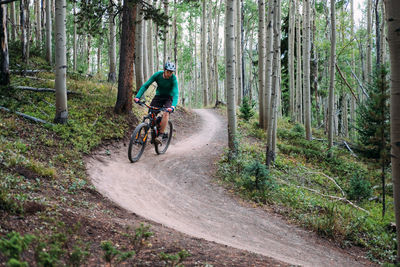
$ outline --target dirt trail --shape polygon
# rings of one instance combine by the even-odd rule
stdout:
[[[333,246],[328,242],[318,238],[313,234],[289,224],[275,215],[239,202],[233,198],[222,188],[212,182],[213,164],[226,145],[226,127],[218,116],[212,110],[195,110],[201,116],[203,123],[201,129],[198,133],[186,139],[171,145],[167,153],[158,157],[155,153],[153,147],[149,145],[139,162],[132,164],[127,157],[127,148],[123,146],[109,156],[97,155],[87,163],[88,172],[96,188],[103,194],[122,207],[143,217],[189,235],[218,243],[268,256],[290,264],[306,266],[364,266],[366,262]]]

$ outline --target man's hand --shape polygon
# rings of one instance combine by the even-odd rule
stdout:
[[[170,113],[174,112],[175,108],[174,106],[169,107],[171,108],[167,108],[167,111]]]
[[[138,98],[134,98],[134,102],[137,103],[139,103],[140,99]]]

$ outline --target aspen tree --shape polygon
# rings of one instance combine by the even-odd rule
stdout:
[[[264,94],[265,86],[265,70],[264,72],[265,64],[264,62],[265,58],[265,45],[264,47],[265,41],[265,0],[258,0],[258,11],[259,15],[258,22],[258,81],[259,87],[258,85],[259,91],[259,124],[261,128],[265,129],[265,118],[264,120],[265,112],[264,114],[265,104]]]
[[[110,7],[111,11],[109,21],[109,25],[110,29],[109,34],[109,60],[110,64],[109,68],[108,81],[113,83],[116,82],[117,75],[116,72],[116,33],[115,12],[115,8],[113,4],[113,0],[110,0]]]
[[[330,85],[329,89],[328,118],[328,147],[330,150],[333,146],[334,124],[334,116],[335,112],[334,107],[335,97],[334,93],[335,85],[335,75],[336,53],[336,30],[335,7],[335,0],[331,0],[331,44],[330,67]]]
[[[266,21],[267,25],[266,26],[266,52],[265,61],[266,63],[264,71],[265,73],[265,83],[263,95],[264,106],[263,111],[263,121],[264,119],[263,128],[265,130],[267,130],[269,124],[270,116],[270,109],[272,81],[272,74],[273,62],[274,48],[273,44],[274,36],[273,30],[274,16],[274,11],[275,9],[273,0],[268,0],[268,11]]]
[[[266,150],[266,164],[269,168],[270,164],[275,161],[276,141],[276,133],[278,109],[278,99],[280,88],[280,61],[281,49],[280,45],[281,37],[281,17],[280,0],[274,0],[274,23],[273,21],[274,37],[273,73],[272,85],[271,90],[271,103],[269,108],[270,110],[270,117],[268,121],[267,143]]]
[[[312,139],[311,126],[311,106],[310,83],[310,57],[311,47],[310,24],[310,0],[304,0],[304,22],[303,27],[304,27],[303,50],[303,59],[304,57],[303,66],[303,74],[304,106],[304,122],[306,133],[306,139],[310,141]]]
[[[66,49],[66,0],[57,0],[55,4],[56,19],[55,24],[56,36],[55,40],[56,44],[55,49],[55,86],[56,108],[56,112],[54,122],[63,124],[67,123],[68,117],[67,100],[66,77],[67,70]]]
[[[235,157],[237,152],[236,135],[236,121],[235,88],[235,42],[234,29],[235,25],[234,16],[234,8],[235,0],[226,0],[226,10],[225,33],[225,40],[226,62],[227,101],[228,123],[228,143],[230,151],[230,157]]]
[[[207,5],[206,4],[207,0],[202,0],[202,4],[201,29],[201,59],[202,57],[201,64],[201,78],[203,94],[203,105],[204,107],[208,106],[208,77],[207,73],[208,73],[207,63],[206,40],[207,42],[206,35],[207,37],[206,32],[207,32],[206,27],[206,9]]]
[[[295,32],[294,34],[295,28],[295,17],[296,1],[294,0],[290,0],[289,3],[289,22],[288,39],[289,43],[288,52],[288,61],[289,69],[288,67],[289,75],[289,117],[293,120],[294,113],[295,97],[295,85],[294,81],[295,77],[294,64],[294,40]]]
[[[46,59],[49,64],[52,65],[52,28],[51,9],[51,0],[45,0],[46,2]]]
[[[295,0],[298,1],[296,11],[296,52],[297,54],[296,59],[297,57],[296,64],[296,90],[295,107],[297,116],[295,118],[297,122],[302,123],[303,121],[303,115],[302,117],[303,112],[302,95],[303,95],[302,90],[302,64],[301,41],[301,23],[300,4],[300,0]]]

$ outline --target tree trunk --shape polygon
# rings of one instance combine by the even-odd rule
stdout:
[[[55,12],[56,12],[56,18],[55,25],[56,35],[55,66],[55,80],[56,112],[54,122],[63,124],[67,122],[68,118],[67,100],[66,77],[67,70],[66,47],[66,0],[57,0]]]
[[[46,59],[49,64],[52,65],[52,29],[51,10],[51,0],[45,0],[46,2]]]
[[[398,32],[400,28],[400,20],[398,20],[398,12],[400,9],[400,1],[392,0],[385,0],[387,14],[388,38],[389,49],[390,53],[391,71],[390,87],[391,87],[390,111],[391,139],[391,167],[392,165],[393,192],[395,215],[396,221],[397,243],[400,244],[400,167],[400,89],[400,42],[400,36]],[[397,255],[396,262],[400,264],[400,246],[398,244],[397,248]]]
[[[111,12],[109,20],[110,29],[109,42],[109,60],[110,64],[108,77],[108,81],[112,83],[115,83],[117,79],[116,68],[116,33],[115,14],[115,9],[112,3],[110,0]]]
[[[7,6],[7,4],[0,5],[0,17],[1,21],[0,28],[0,50],[1,48],[0,55],[0,85],[9,85],[10,83],[9,59],[7,29]]]
[[[148,57],[149,71],[149,75],[152,75],[155,71],[154,65],[153,42],[153,37],[154,33],[153,28],[153,24],[152,20],[148,20],[147,23],[147,45]],[[150,4],[150,1],[149,2]]]
[[[367,0],[367,43],[366,68],[366,72],[367,82],[371,84],[372,66],[372,0]]]
[[[295,107],[294,109],[295,99],[295,85],[294,81],[295,77],[294,64],[294,40],[295,32],[294,34],[295,28],[295,21],[294,23],[295,17],[296,1],[294,0],[290,0],[289,5],[289,22],[288,39],[289,43],[288,50],[288,61],[289,83],[289,116],[293,122],[294,120],[294,113]]]
[[[241,46],[242,41],[241,28],[242,30],[241,1],[243,0],[237,0],[236,3],[236,22],[236,47],[235,45],[236,51],[236,68],[235,66],[236,74],[236,82],[237,96],[236,101],[237,99],[237,105],[241,105],[242,103],[243,92],[242,83],[242,44]],[[265,16],[262,18],[265,19]]]
[[[137,93],[139,89],[143,84],[144,82],[144,78],[143,49],[143,13],[142,9],[143,5],[139,2],[137,5],[137,18],[136,22],[135,47],[135,60],[134,67],[135,65],[136,84],[136,88],[133,93]]]
[[[168,61],[167,52],[167,43],[168,37],[167,39],[168,34],[167,36],[167,31],[166,27],[164,28],[165,32],[165,36],[164,36],[165,38],[163,44],[164,42],[163,49],[163,64],[164,64]],[[168,14],[168,0],[163,0],[164,6],[164,11],[167,16]]]
[[[77,24],[75,20],[76,12],[76,4],[75,1],[73,5],[74,19],[74,23],[73,40],[73,71],[77,71]]]
[[[269,123],[270,117],[271,98],[272,82],[273,64],[274,48],[273,44],[274,38],[273,26],[274,20],[274,0],[268,0],[268,12],[266,20],[267,23],[266,28],[266,51],[265,60],[266,64],[264,69],[265,75],[264,80],[265,78],[264,94],[263,98],[264,104],[263,113],[263,130],[267,130]]]
[[[219,82],[218,62],[219,40],[218,42],[219,36],[218,32],[220,21],[220,16],[222,4],[222,0],[220,0],[219,7],[217,6],[216,11],[217,9],[216,21],[214,31],[214,47],[213,54],[214,74],[214,80],[215,92],[216,102],[218,102],[220,98],[219,93],[219,87],[218,80]]]
[[[226,65],[227,96],[228,127],[228,142],[230,153],[229,152],[230,157],[235,157],[237,153],[236,134],[236,116],[235,93],[235,52],[235,44],[234,29],[235,25],[234,16],[235,18],[234,9],[235,0],[226,0],[226,11],[225,34]]]
[[[305,20],[303,25],[305,30],[304,34],[303,45],[304,54],[303,69],[303,74],[304,102],[304,122],[306,133],[306,139],[310,141],[312,140],[311,125],[311,106],[310,83],[310,54],[311,50],[310,21],[310,0],[304,0],[304,8],[305,14],[304,16]]]
[[[208,79],[207,70],[207,62],[206,41],[206,31],[207,33],[206,26],[206,0],[202,0],[202,10],[201,35],[202,33],[201,42],[201,58],[202,56],[201,65],[201,77],[203,93],[203,105],[204,107],[208,106],[208,82],[207,77]]]
[[[20,15],[21,35],[21,42],[22,48],[21,46],[22,56],[22,62],[26,64],[28,63],[28,17],[27,6],[30,3],[26,0],[21,0],[20,3]]]
[[[123,8],[122,25],[121,39],[119,71],[117,101],[114,109],[115,113],[120,114],[124,113],[125,114],[131,113],[132,107],[132,98],[133,76],[134,55],[135,41],[136,2],[135,0],[124,0]]]
[[[212,3],[209,3],[207,7],[208,11],[207,10],[208,15],[206,16],[207,20],[207,51],[207,70],[208,78],[207,76],[208,84],[208,103],[212,103],[213,101],[213,93],[214,83],[213,85],[214,77],[214,66],[212,63],[212,59],[213,59],[212,55],[213,47],[213,41],[212,43],[213,37],[212,25],[213,17],[213,7]]]
[[[335,8],[335,0],[331,0],[331,44],[330,67],[330,84],[329,91],[328,124],[328,145],[329,151],[333,146],[334,124],[334,118],[335,114],[334,105],[335,97],[334,93],[335,85],[335,75],[336,53],[336,31]]]
[[[297,45],[296,49],[297,53],[296,72],[296,91],[295,108],[297,116],[296,117],[296,121],[300,123],[304,122],[303,121],[303,109],[302,94],[303,96],[302,89],[302,63],[301,42],[301,23],[300,4],[300,0],[295,0],[298,1],[296,11],[296,43]]]
[[[264,116],[265,116],[264,110],[265,108],[265,100],[264,96],[265,86],[265,69],[264,71],[265,65],[264,61],[265,59],[265,0],[258,0],[258,12],[259,16],[258,23],[258,67],[259,101],[259,124],[260,128],[266,129]]]
[[[11,23],[11,40],[14,41],[16,40],[17,36],[17,25],[16,13],[15,2],[11,2],[13,3],[10,3],[11,11],[10,17]]]
[[[42,46],[42,40],[41,17],[41,0],[35,0],[36,12],[35,11],[36,17],[36,43],[37,47],[41,50]]]
[[[278,99],[280,88],[280,72],[281,74],[280,66],[281,46],[280,48],[281,36],[281,11],[280,7],[281,3],[280,0],[274,0],[274,21],[273,25],[274,33],[274,44],[273,67],[273,75],[271,91],[270,117],[268,121],[267,145],[266,148],[266,164],[269,168],[270,164],[275,161],[276,141],[276,133],[278,109]]]

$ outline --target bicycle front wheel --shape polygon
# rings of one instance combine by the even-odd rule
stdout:
[[[149,128],[147,124],[145,123],[140,123],[135,129],[131,137],[128,150],[128,156],[129,160],[133,163],[139,160],[145,148],[147,139],[148,138]]]
[[[167,150],[171,141],[173,132],[173,126],[171,121],[169,121],[166,128],[165,129],[164,133],[168,134],[167,135],[166,137],[160,136],[158,138],[158,143],[157,140],[154,144],[155,146],[155,150],[157,154],[164,154]]]

